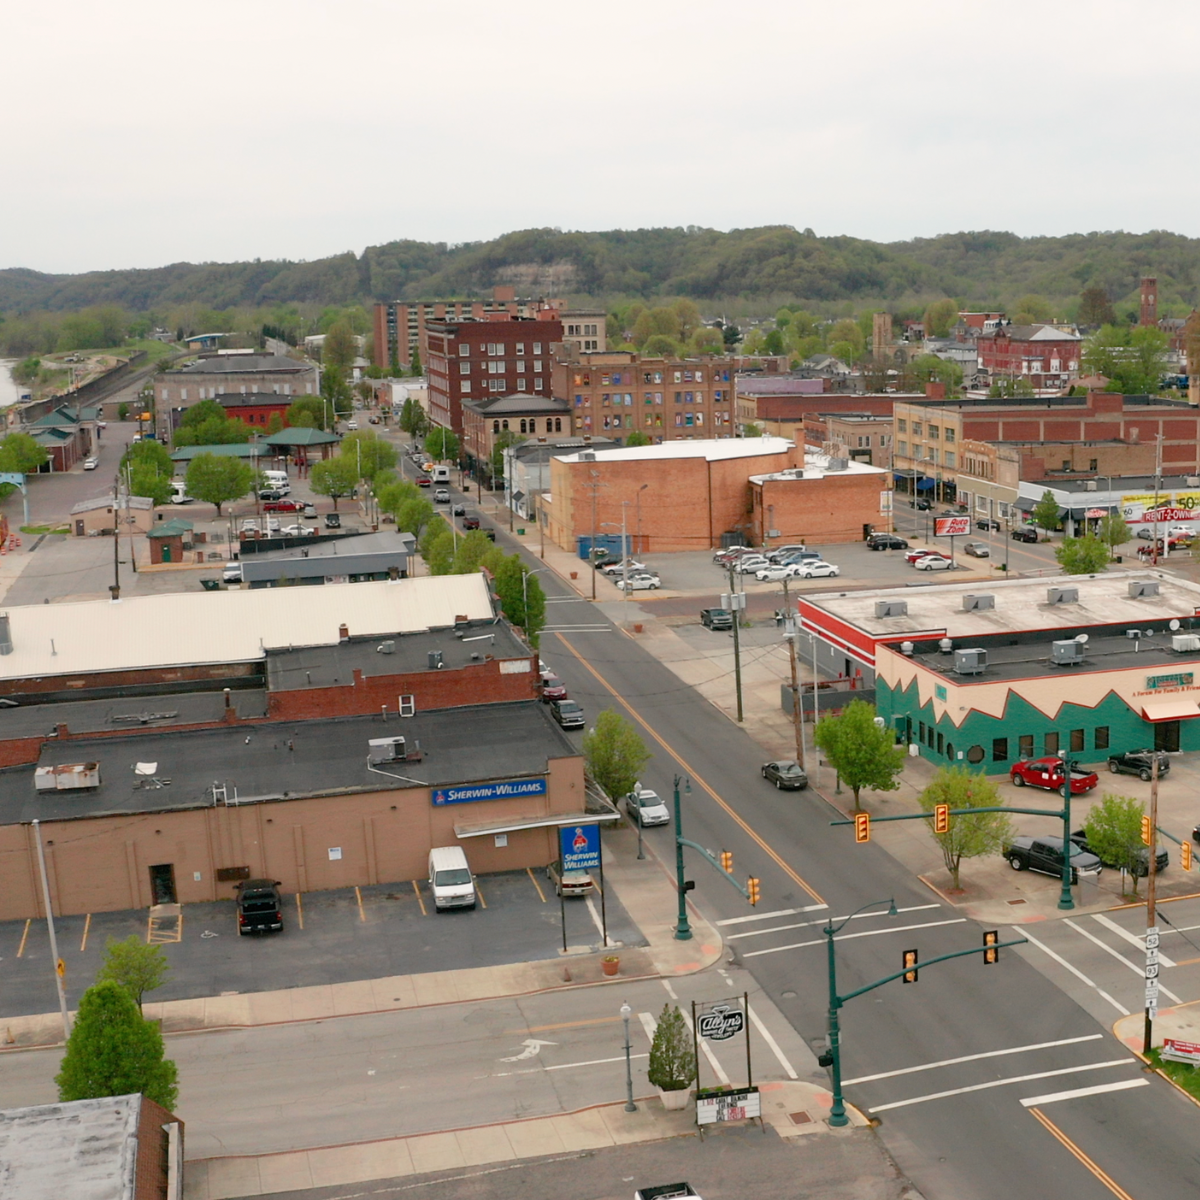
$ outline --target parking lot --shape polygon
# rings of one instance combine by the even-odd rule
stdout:
[[[482,902],[476,909],[435,913],[425,880],[285,897],[283,933],[239,936],[233,901],[184,905],[179,919],[168,916],[153,922],[145,909],[56,919],[59,954],[65,964],[68,1003],[74,1008],[103,961],[105,939],[137,935],[162,945],[171,967],[171,980],[153,994],[154,1001],[251,992],[558,958],[563,944],[560,904],[543,871],[487,875],[476,880]],[[52,1012],[58,1007],[45,920],[0,922],[0,1017]],[[568,945],[574,949],[601,946],[601,895],[565,900]],[[603,897],[610,944],[643,945],[645,940],[612,892]]]

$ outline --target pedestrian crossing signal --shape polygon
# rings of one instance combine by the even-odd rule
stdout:
[[[985,965],[995,964],[999,960],[998,937],[998,931],[985,931],[983,935],[983,944],[985,948],[983,954],[984,961]]]
[[[1180,861],[1182,869],[1186,872],[1190,870],[1192,858],[1192,848],[1190,842],[1186,840],[1180,844]]]
[[[727,873],[731,873],[733,868],[733,855],[731,851],[722,850],[720,853],[720,862],[722,870]]]
[[[935,805],[934,811],[934,830],[935,834],[945,834],[948,832],[950,823],[950,809],[948,804],[942,803]]]
[[[758,878],[754,877],[749,877],[747,881],[747,893],[749,901],[752,906],[756,906],[759,900],[760,892],[760,882]]]
[[[1147,815],[1143,815],[1141,819],[1141,838],[1144,844],[1151,845],[1152,841],[1152,829],[1151,818]]]
[[[903,951],[903,966],[905,970],[902,980],[905,984],[918,982],[918,953],[917,948]]]
[[[857,813],[854,818],[855,836],[856,843],[864,843],[870,841],[870,815],[867,813]]]

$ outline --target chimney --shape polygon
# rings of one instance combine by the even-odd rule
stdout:
[[[946,397],[946,388],[944,382],[931,380],[926,383],[925,392],[926,398],[938,400],[944,400]]]
[[[1141,302],[1140,307],[1139,326],[1157,326],[1157,281],[1155,277],[1142,277],[1140,287]]]
[[[344,642],[349,640],[349,634],[348,625],[342,623],[339,627],[339,641]]]
[[[7,655],[12,653],[14,649],[11,636],[11,632],[10,619],[8,613],[0,614],[0,655]]]

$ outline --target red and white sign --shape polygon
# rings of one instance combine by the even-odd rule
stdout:
[[[959,536],[968,534],[970,530],[970,518],[966,516],[956,517],[935,518],[935,536],[941,537],[946,536]]]
[[[1161,1053],[1163,1057],[1175,1061],[1196,1064],[1200,1064],[1200,1043],[1194,1043],[1165,1037]]]
[[[1142,514],[1142,522],[1147,523],[1156,523],[1192,521],[1197,520],[1197,514],[1195,510],[1182,508],[1165,507],[1157,510],[1148,510]]]
[[[1090,519],[1101,519],[1110,513],[1107,509],[1094,508],[1086,510],[1085,514],[1085,518]]]

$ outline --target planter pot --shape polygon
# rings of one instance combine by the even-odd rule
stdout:
[[[680,1111],[687,1108],[691,1097],[691,1087],[675,1090],[669,1090],[657,1089],[664,1108],[669,1111]]]
[[[570,571],[570,577],[573,581],[578,579],[578,572],[574,571]]]
[[[635,623],[633,627],[633,632],[640,635],[643,631],[643,624],[639,623]]]
[[[602,971],[605,976],[617,976],[619,971],[619,957],[612,956],[601,960]]]

